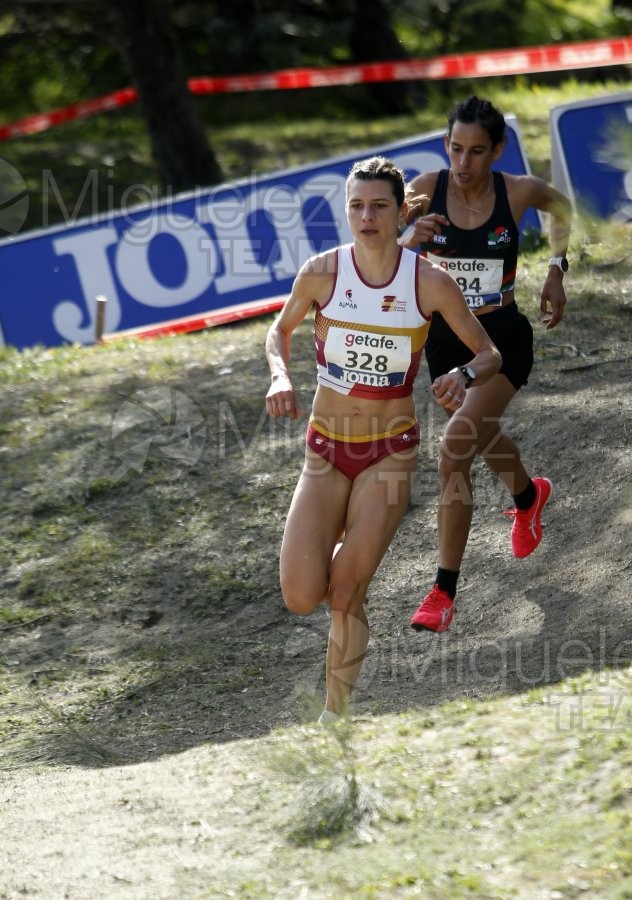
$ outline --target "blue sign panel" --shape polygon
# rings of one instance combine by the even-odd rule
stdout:
[[[632,91],[585,100],[554,108],[551,112],[552,158],[552,173],[554,185],[570,198],[577,209],[600,218],[623,222],[632,221],[632,159],[630,154],[632,123]]]
[[[357,159],[380,153],[394,159],[410,178],[422,172],[447,167],[442,131],[402,142],[376,147],[308,166],[177,196],[170,200],[80,221],[68,226],[29,233],[0,242],[0,329],[5,343],[22,349],[37,344],[53,346],[67,342],[87,344],[94,341],[97,297],[106,296],[105,331],[108,335],[141,330],[162,323],[261,305],[266,298],[282,298],[288,294],[298,269],[309,256],[351,240],[345,213],[345,181],[351,165]],[[509,142],[502,156],[502,170],[519,175],[529,172],[515,120],[509,118]],[[541,230],[540,218],[530,209],[521,223],[522,230]]]

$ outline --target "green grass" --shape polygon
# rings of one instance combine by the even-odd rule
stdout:
[[[231,754],[231,780],[239,794],[233,826],[248,832],[257,872],[246,857],[226,854],[215,870],[212,888],[204,885],[204,876],[191,871],[180,876],[181,893],[198,897],[297,897],[300,883],[309,886],[310,896],[344,898],[371,897],[477,898],[590,897],[629,899],[632,870],[632,789],[624,774],[632,764],[632,707],[624,673],[610,672],[608,681],[589,677],[548,690],[538,689],[519,697],[479,703],[454,702],[432,712],[356,720],[346,740],[347,767],[360,784],[380,797],[379,814],[369,830],[332,828],[325,837],[319,830],[318,809],[306,802],[315,783],[324,791],[340,769],[340,739],[309,727],[279,732],[261,742],[243,745]],[[270,761],[270,771],[249,788],[244,779],[254,759]],[[206,824],[210,833],[223,834],[221,815],[209,808]],[[209,777],[216,762],[212,750],[207,768]],[[289,872],[294,874],[295,894],[288,885]],[[311,842],[305,838],[311,812]],[[288,782],[295,805],[288,805]],[[301,828],[297,847],[297,821]]]
[[[263,319],[192,335],[95,347],[1,351],[4,476],[0,548],[6,590],[0,608],[0,703],[3,764],[22,767],[66,764],[103,767],[145,760],[158,746],[165,755],[200,741],[222,708],[237,709],[239,697],[266,685],[284,653],[260,622],[237,618],[246,634],[234,643],[218,626],[278,592],[276,551],[300,449],[262,438],[251,456],[238,451],[260,428],[260,399],[266,378],[262,347],[269,320]],[[315,898],[481,898],[588,897],[622,900],[630,897],[632,831],[629,771],[632,764],[631,671],[596,674],[494,701],[459,700],[437,708],[355,721],[344,755],[335,739],[310,727],[281,729],[262,739],[209,747],[202,791],[222,778],[233,787],[230,805],[209,803],[203,826],[189,826],[212,860],[212,887],[206,869],[180,867],[177,893],[189,897],[297,897],[304,885]],[[152,384],[185,391],[216,424],[222,403],[229,403],[239,432],[227,434],[224,457],[211,454],[187,468],[154,454],[141,472],[112,477],[120,462],[110,423],[124,400]],[[608,265],[621,249],[587,240],[574,272],[573,320],[593,322],[597,305],[600,327],[615,334],[630,313],[629,296],[620,292],[630,267]],[[535,250],[523,259],[523,294],[529,315],[536,314],[541,251]],[[296,373],[307,389],[313,376],[309,328],[295,343]],[[361,794],[360,814],[344,790],[351,772]],[[50,634],[44,654],[36,636]],[[225,849],[215,854],[208,833]]]

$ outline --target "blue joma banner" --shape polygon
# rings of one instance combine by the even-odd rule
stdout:
[[[0,242],[0,327],[4,343],[18,348],[94,342],[97,297],[105,296],[105,334],[136,332],[176,320],[182,321],[214,313],[225,313],[224,321],[243,317],[245,311],[263,309],[269,298],[285,298],[300,267],[309,256],[350,240],[345,213],[345,179],[354,160],[380,153],[390,157],[411,176],[447,166],[442,131],[395,143],[374,147],[307,166],[180,195],[172,199],[12,237]],[[529,172],[516,120],[508,116],[509,141],[499,165],[506,172],[521,174]],[[531,209],[521,222],[521,230],[541,230],[540,218]]]
[[[630,137],[632,130],[632,91],[581,100],[553,108],[550,113],[552,148],[552,175],[555,186],[571,199],[577,210],[602,219],[625,223],[632,221],[632,160],[630,156]]]

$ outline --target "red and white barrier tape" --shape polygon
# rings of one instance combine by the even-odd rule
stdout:
[[[630,64],[632,60],[632,36],[613,39],[445,56],[423,59],[321,68],[292,69],[262,74],[191,78],[187,84],[193,94],[223,93],[313,88],[378,82],[490,77]],[[135,88],[126,88],[98,98],[46,113],[32,115],[12,124],[0,126],[0,141],[45,130],[65,122],[128,105],[139,99]]]

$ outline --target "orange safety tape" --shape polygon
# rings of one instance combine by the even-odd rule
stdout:
[[[377,82],[488,77],[630,64],[632,60],[632,36],[611,39],[434,57],[427,59],[407,60],[321,68],[300,68],[261,74],[191,78],[187,83],[192,94],[223,93],[314,88]],[[126,88],[107,95],[52,111],[29,116],[12,124],[0,126],[0,140],[36,133],[66,122],[130,104],[138,100],[138,92],[133,88]]]

